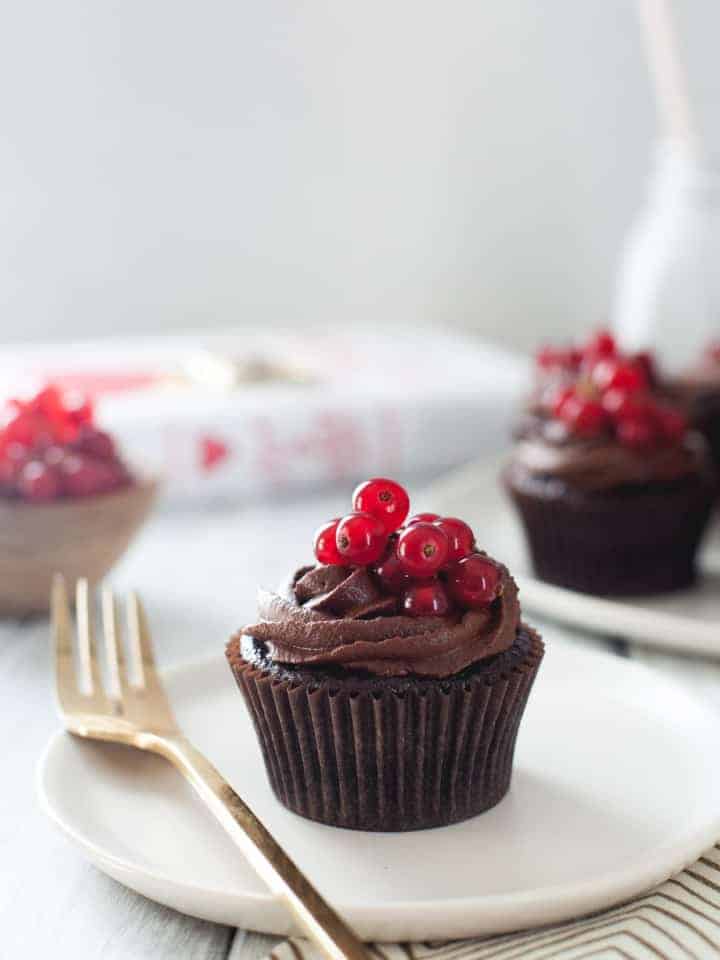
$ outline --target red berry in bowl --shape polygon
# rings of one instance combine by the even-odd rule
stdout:
[[[384,556],[374,570],[383,588],[390,593],[400,593],[409,585],[409,577],[402,567],[396,551],[396,544],[391,542]]]
[[[408,527],[416,523],[423,522],[432,523],[440,519],[440,515],[428,512],[420,513],[414,515],[407,520],[405,526]]]
[[[382,521],[387,533],[391,533],[402,525],[409,511],[409,496],[402,486],[392,480],[381,478],[374,478],[359,485],[354,492],[352,502],[354,511],[368,513],[378,518]]]
[[[448,561],[449,543],[445,532],[433,523],[421,521],[405,528],[401,533],[397,543],[397,553],[401,567],[410,577],[430,578]]]
[[[648,414],[629,417],[620,420],[617,426],[617,438],[621,444],[632,449],[642,450],[652,448],[658,440],[658,431],[654,421]]]
[[[56,470],[41,461],[34,460],[27,463],[23,468],[17,482],[18,492],[23,499],[33,502],[46,502],[54,500],[61,495],[61,484]]]
[[[60,471],[62,490],[66,495],[81,497],[104,493],[114,490],[128,482],[128,475],[121,465],[98,460],[79,454],[69,454],[63,460],[60,466]]]
[[[475,536],[470,526],[460,519],[452,517],[443,517],[434,523],[446,534],[449,546],[447,562],[457,561],[470,554],[473,550],[475,542]]]
[[[342,565],[344,561],[337,548],[336,539],[336,532],[339,522],[339,518],[335,518],[322,526],[316,531],[314,538],[314,551],[317,561],[322,564],[329,565]]]
[[[101,460],[112,460],[116,455],[115,443],[109,434],[84,423],[80,428],[76,439],[73,444],[74,448],[84,453]]]
[[[336,544],[343,563],[359,566],[376,563],[386,550],[388,536],[384,524],[379,518],[364,512],[354,512],[341,519],[336,530]]]
[[[471,609],[480,609],[490,604],[499,594],[501,575],[500,569],[496,563],[483,554],[475,553],[459,561],[450,568],[448,576],[448,589],[455,600],[464,607]]]
[[[443,585],[438,581],[429,581],[431,582],[413,584],[404,591],[401,598],[401,609],[407,615],[412,617],[433,616],[443,616],[448,612],[450,605],[447,593]]]

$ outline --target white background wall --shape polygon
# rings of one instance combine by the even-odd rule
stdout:
[[[9,340],[246,323],[448,322],[471,326],[497,339],[526,345],[544,333],[593,324],[606,312],[623,232],[642,199],[656,124],[633,0],[362,0],[113,0],[24,0],[6,8],[0,40],[0,338]],[[700,110],[709,129],[717,125],[716,53],[720,8],[716,0],[675,0]]]

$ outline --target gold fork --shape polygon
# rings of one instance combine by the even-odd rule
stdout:
[[[67,730],[82,737],[123,743],[165,756],[187,780],[272,891],[283,898],[300,924],[328,956],[337,960],[369,960],[362,943],[310,883],[251,810],[211,764],[180,731],[156,670],[147,620],[139,598],[132,592],[126,600],[129,656],[124,655],[116,602],[109,587],[102,590],[102,621],[109,676],[108,690],[103,686],[96,647],[90,591],[87,580],[79,579],[76,589],[77,645],[77,675],[73,657],[73,630],[64,578],[58,574],[53,581],[51,601],[57,692],[61,715]],[[133,675],[127,670],[127,663],[134,665]]]

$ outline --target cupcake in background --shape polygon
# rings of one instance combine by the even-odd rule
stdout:
[[[538,634],[522,622],[516,586],[507,568],[478,549],[472,530],[462,520],[423,513],[406,520],[410,501],[402,487],[390,480],[374,479],[357,488],[352,513],[321,526],[315,537],[316,564],[301,566],[277,592],[260,591],[257,622],[243,628],[227,645],[227,658],[254,722],[271,785],[279,801],[295,813],[329,825],[365,830],[401,831],[441,826],[469,818],[497,804],[509,789],[517,731],[544,649]]]
[[[705,437],[717,470],[720,471],[720,340],[708,345],[697,363],[669,383],[669,389],[675,399],[684,409],[691,425],[702,433]]]
[[[537,356],[537,382],[526,412],[516,430],[516,447],[504,474],[504,484],[522,519],[536,576],[550,583],[592,594],[623,595],[658,593],[688,586],[696,577],[696,554],[709,519],[716,490],[715,478],[702,436],[690,429],[682,409],[660,390],[653,360],[649,354],[621,354],[610,334],[601,331],[580,349],[543,349]]]

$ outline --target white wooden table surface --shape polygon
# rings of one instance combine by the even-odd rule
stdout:
[[[0,719],[2,723],[0,767],[0,960],[43,956],[66,960],[164,960],[253,960],[265,954],[272,940],[185,917],[134,894],[92,868],[40,813],[34,795],[34,772],[46,741],[58,725],[52,700],[47,621],[0,622]],[[293,563],[309,556],[309,539],[318,523],[347,510],[347,491],[303,500],[203,513],[164,511],[155,516],[112,579],[120,591],[134,585],[141,589],[149,609],[159,660],[166,665],[210,651],[220,652],[230,632],[253,614],[256,584],[275,585]],[[720,708],[720,665],[708,661],[679,658],[630,646],[621,639],[578,637],[576,641],[599,645],[666,671]],[[547,625],[545,635],[569,635],[558,627]]]

